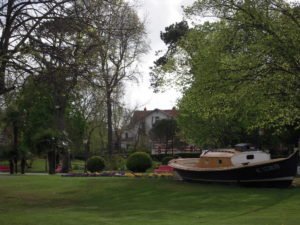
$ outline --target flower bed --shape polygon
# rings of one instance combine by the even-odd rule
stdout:
[[[3,165],[1,165],[0,168],[0,172],[9,172],[10,170],[9,171],[9,166]]]
[[[73,173],[63,174],[60,176],[67,177],[124,177],[143,178],[151,178],[168,177],[172,177],[174,176],[170,173],[159,173],[161,174],[153,173],[137,173],[121,171],[103,171],[105,172],[97,173]]]

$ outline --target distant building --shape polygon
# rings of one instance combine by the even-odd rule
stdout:
[[[161,109],[148,110],[145,108],[141,111],[135,111],[129,125],[122,135],[121,147],[125,149],[129,149],[131,147],[135,147],[140,144],[144,145],[144,147],[151,149],[152,145],[151,139],[149,137],[149,132],[152,128],[155,123],[159,120],[166,119],[175,119],[178,113],[175,108],[168,110],[159,110]]]
[[[180,148],[172,148],[172,150],[166,146],[166,143],[161,143],[157,140],[152,140],[149,134],[155,123],[160,120],[167,119],[174,119],[178,116],[178,112],[175,107],[167,110],[156,109],[152,110],[148,110],[145,108],[141,111],[135,111],[129,124],[126,130],[122,133],[121,144],[121,148],[126,150],[140,148],[144,148],[152,152],[150,153],[154,155],[160,154],[183,153],[200,152],[200,149],[193,145],[189,145],[183,141]]]

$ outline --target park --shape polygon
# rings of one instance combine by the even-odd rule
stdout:
[[[0,225],[118,225],[191,225],[195,224],[216,225],[299,225],[300,213],[300,192],[299,161],[300,139],[300,2],[296,0],[146,0],[142,3],[132,0],[11,0],[0,2]],[[180,93],[172,105],[162,105],[147,109],[147,92],[162,93],[167,90]],[[156,9],[148,11],[156,23],[149,22],[140,9],[155,5]],[[143,78],[148,85],[133,96],[129,94]],[[151,39],[155,36],[161,45],[151,44]],[[167,21],[159,31],[150,32]],[[136,98],[143,99],[143,104],[134,103]],[[251,185],[246,188],[236,184]],[[157,105],[164,100],[159,98]]]

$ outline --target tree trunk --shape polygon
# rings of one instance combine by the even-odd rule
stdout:
[[[64,149],[63,151],[62,166],[61,172],[64,173],[68,173],[70,170],[70,153],[68,149]]]
[[[14,122],[13,125],[13,153],[14,167],[15,173],[18,173],[18,128],[16,124],[16,122]]]
[[[65,115],[66,99],[63,98],[65,97],[57,96],[56,97],[56,105],[55,103],[56,111],[56,124],[57,130],[58,130],[64,135],[63,133],[65,132]],[[63,146],[62,153],[62,167],[61,172],[64,173],[68,173],[70,169],[70,153],[68,149],[67,150],[68,146]]]
[[[21,174],[25,174],[25,171],[26,161],[25,157],[22,157],[21,162]]]
[[[0,73],[0,95],[4,94],[5,92],[5,76],[6,66],[6,62],[1,61],[3,62],[1,62]],[[3,58],[3,56],[1,53],[1,58]]]
[[[12,157],[9,161],[9,164],[10,174],[14,174],[14,161]]]
[[[17,175],[18,172],[18,159],[16,154],[14,157],[14,170]]]
[[[106,98],[107,112],[107,126],[108,130],[107,139],[107,149],[109,157],[110,158],[112,157],[113,147],[113,136],[112,119],[112,103],[111,94],[109,93],[108,92]]]
[[[48,153],[47,156],[45,158],[45,172],[48,172]]]
[[[48,154],[48,162],[49,168],[48,170],[49,174],[55,174],[55,168],[56,170],[55,165],[56,167],[55,160],[55,151],[49,151]]]

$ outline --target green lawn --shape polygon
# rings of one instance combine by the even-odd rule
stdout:
[[[225,186],[202,184],[191,184],[166,179],[134,178],[66,178],[58,176],[13,176],[1,175],[0,180],[0,225],[7,225],[111,225],[117,224],[124,225],[191,225],[195,224],[216,225],[236,224],[241,225],[293,225],[300,224],[300,188],[278,189],[264,189],[244,188],[233,186]]]
[[[31,168],[27,168],[26,171],[26,173],[47,173],[47,170],[46,163],[45,159],[39,158],[35,158],[32,163]],[[72,160],[72,172],[77,172],[79,173],[84,171],[84,161],[82,160]],[[0,160],[0,165],[9,165],[8,160],[2,160],[1,162]],[[20,161],[18,165],[19,173],[21,169],[20,165]]]

